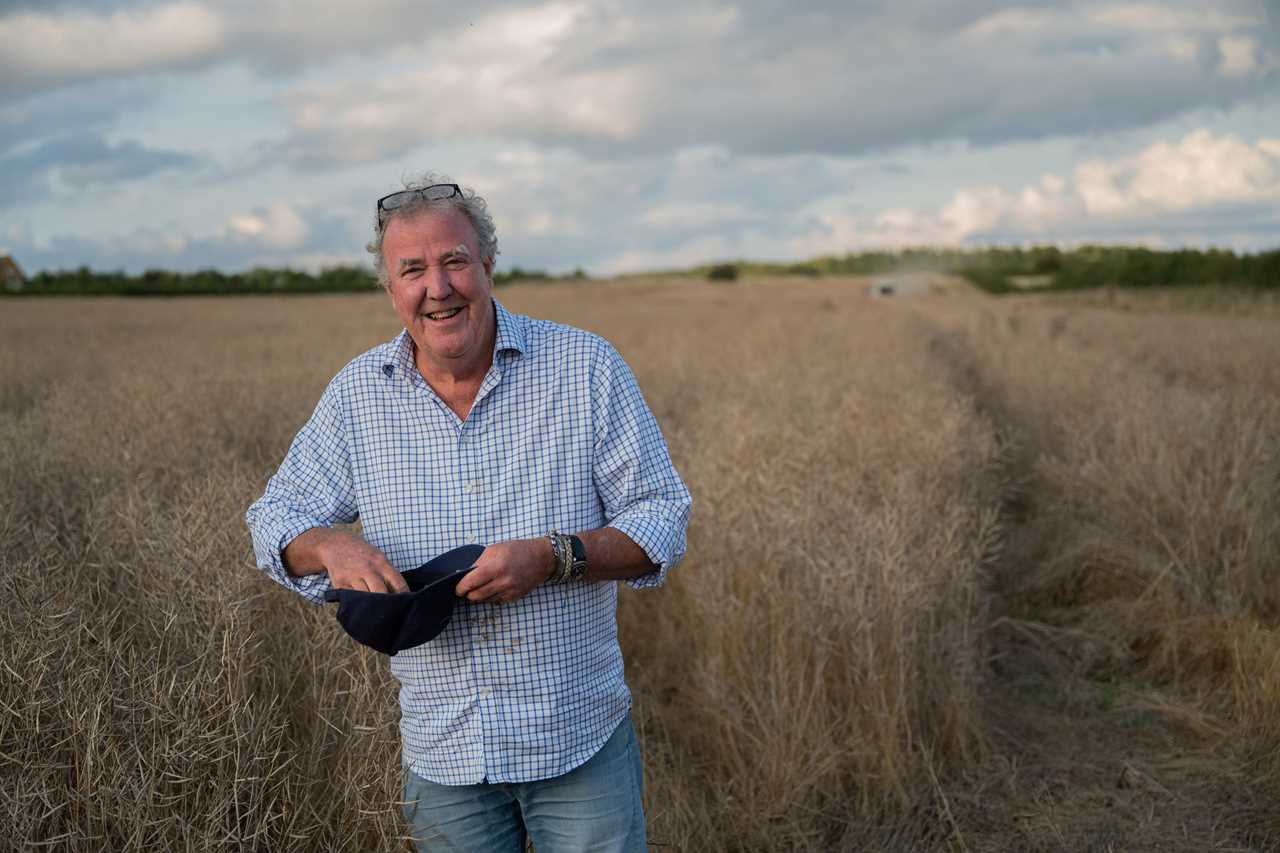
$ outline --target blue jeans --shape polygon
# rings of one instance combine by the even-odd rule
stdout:
[[[644,853],[646,847],[645,823],[642,808],[642,763],[630,717],[625,718],[601,749],[583,765],[561,776],[525,783],[486,783],[457,786],[435,784],[405,769],[404,813],[417,849],[423,853],[524,853],[526,838],[531,837],[538,853],[587,853]]]

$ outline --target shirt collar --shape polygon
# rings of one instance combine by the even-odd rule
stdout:
[[[526,343],[523,326],[518,317],[510,313],[497,299],[492,299],[496,320],[496,331],[494,351],[495,362],[500,354],[507,353],[522,355],[526,352]],[[394,377],[398,367],[402,376],[411,376],[416,369],[413,356],[413,343],[407,329],[403,329],[388,345],[381,367],[384,374],[389,379]]]
[[[498,354],[505,352],[512,352],[518,355],[523,355],[526,351],[526,343],[523,326],[519,318],[509,312],[498,300],[494,299],[493,302],[497,324],[495,344],[495,359]]]

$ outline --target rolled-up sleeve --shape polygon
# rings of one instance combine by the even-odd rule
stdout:
[[[298,577],[291,576],[283,565],[281,552],[294,538],[309,529],[354,521],[357,516],[355,493],[346,427],[335,386],[331,384],[322,397],[312,415],[296,436],[283,463],[269,481],[263,496],[249,507],[245,517],[251,533],[257,566],[276,581],[314,603],[321,604],[330,582],[325,572]]]
[[[610,527],[620,530],[641,547],[657,569],[626,582],[635,589],[662,585],[669,570],[681,561],[686,549],[686,531],[691,505],[691,495],[676,471],[658,424],[646,404],[631,369],[612,347],[604,342],[593,375],[593,389],[595,432],[593,476]]]

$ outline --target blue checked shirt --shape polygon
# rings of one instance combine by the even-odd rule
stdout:
[[[495,300],[497,328],[494,358],[466,421],[459,419],[417,373],[408,332],[355,358],[332,380],[261,497],[247,512],[258,566],[278,582],[319,604],[329,584],[326,573],[292,578],[282,565],[281,552],[292,539],[310,528],[362,520],[363,536],[403,572],[463,543],[489,543],[611,526],[630,536],[659,568],[627,583],[634,587],[657,587],[684,553],[690,495],[673,467],[663,438],[626,363],[606,341],[586,331],[510,313]],[[459,600],[452,621],[435,640],[392,656],[391,669],[399,681],[404,763],[419,776],[441,784],[531,781],[561,775],[587,761],[605,742],[630,709],[616,627],[616,582],[573,582],[539,586],[518,602],[496,605]]]

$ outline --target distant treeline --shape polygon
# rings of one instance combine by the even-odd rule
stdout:
[[[817,258],[799,263],[731,262],[706,265],[679,272],[729,282],[743,275],[876,275],[912,272],[960,274],[988,292],[1003,293],[1029,288],[1066,289],[1179,285],[1223,285],[1280,289],[1280,249],[1254,254],[1240,254],[1224,249],[1159,251],[1140,247],[1087,245],[1065,251],[1051,245],[1027,248],[941,249],[917,248],[898,251],[872,251]],[[18,292],[28,294],[196,295],[200,294],[345,292],[369,290],[377,285],[372,270],[359,267],[337,267],[314,273],[289,269],[260,268],[238,273],[207,270],[186,273],[151,269],[137,276],[119,272],[97,272],[83,266],[75,270],[37,273]],[[516,267],[494,274],[498,286],[517,281],[552,281],[587,276],[580,268],[566,277]]]
[[[1074,289],[1097,287],[1143,287],[1163,285],[1229,285],[1280,288],[1280,249],[1249,255],[1221,249],[1160,251],[1139,247],[1087,245],[1065,251],[1056,247],[961,249],[907,249],[900,251],[873,251],[818,258],[800,263],[783,264],[748,262],[721,263],[695,268],[695,272],[717,281],[733,280],[740,274],[795,275],[874,275],[913,272],[936,272],[962,275],[981,288],[994,293],[1012,292],[1027,287]]]
[[[1019,289],[1019,281],[1060,289],[1077,289],[1095,287],[1126,287],[1224,285],[1272,288],[1280,287],[1280,249],[1251,255],[1220,249],[1158,251],[1140,247],[1083,246],[1069,251],[1062,251],[1054,247],[1037,247],[1029,249],[988,249],[954,269],[980,287],[996,293]]]
[[[280,293],[316,293],[366,291],[377,287],[376,277],[371,270],[359,267],[336,267],[313,273],[284,268],[260,268],[238,273],[224,273],[217,270],[204,270],[186,273],[163,270],[148,270],[139,275],[129,275],[123,272],[98,272],[81,265],[78,269],[51,272],[43,271],[30,278],[21,289],[12,289],[8,292],[32,295],[119,295],[164,296],[219,294]],[[516,280],[554,280],[548,273],[515,267],[495,274],[495,285],[504,285]],[[576,270],[572,277],[585,277],[584,271]]]

